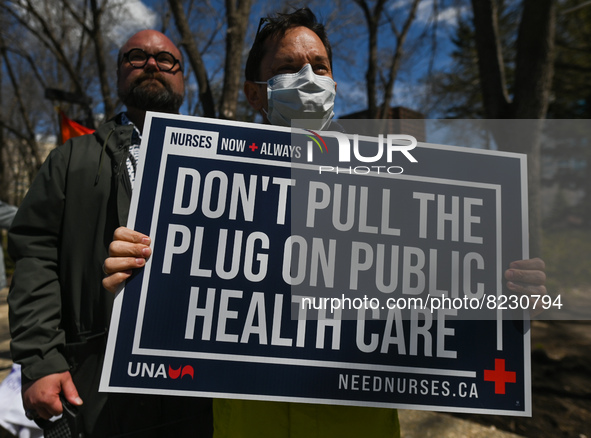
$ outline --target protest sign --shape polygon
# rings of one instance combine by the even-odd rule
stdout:
[[[154,251],[145,268],[137,273],[116,298],[101,385],[101,391],[149,393],[520,415],[531,415],[528,322],[508,314],[502,276],[510,261],[527,258],[527,217],[525,157],[514,154],[423,144],[417,145],[409,136],[364,137],[329,131],[317,132],[218,120],[148,113],[128,226],[151,236]]]

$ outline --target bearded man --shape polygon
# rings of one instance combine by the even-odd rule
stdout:
[[[165,35],[152,29],[135,33],[119,51],[117,73],[118,93],[127,110],[101,126],[94,134],[74,138],[52,151],[40,170],[20,208],[9,232],[9,253],[17,265],[8,297],[13,360],[22,365],[23,402],[28,417],[40,422],[62,413],[64,404],[78,410],[78,417],[68,423],[72,436],[95,437],[120,436],[133,437],[212,436],[211,400],[207,399],[99,393],[98,387],[106,343],[106,338],[114,297],[101,286],[104,275],[103,266],[115,228],[126,224],[146,110],[178,113],[184,97],[183,63],[181,52]]]

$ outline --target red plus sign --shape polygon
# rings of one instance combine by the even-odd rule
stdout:
[[[516,383],[516,372],[505,371],[505,359],[495,359],[495,370],[484,370],[484,381],[495,381],[495,394],[505,394],[505,383]]]
[[[256,145],[253,141],[252,145],[249,146],[249,148],[254,152],[257,148],[258,150],[258,146],[256,146]]]

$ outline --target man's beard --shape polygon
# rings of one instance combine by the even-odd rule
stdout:
[[[133,82],[126,91],[118,90],[119,97],[126,106],[136,108],[145,111],[155,111],[169,113],[178,113],[184,97],[182,94],[174,93],[168,81],[162,80],[153,74],[148,73],[144,73]],[[157,79],[163,87],[154,88],[143,83],[147,79]]]

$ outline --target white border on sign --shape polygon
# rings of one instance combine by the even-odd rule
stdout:
[[[142,283],[133,344],[132,354],[200,359],[263,363],[271,363],[332,368],[347,368],[372,371],[380,370],[391,372],[402,372],[409,373],[475,377],[476,371],[461,372],[456,370],[434,369],[421,369],[412,367],[380,366],[368,363],[339,362],[297,359],[288,357],[277,357],[183,351],[154,349],[141,347],[141,335],[143,327],[146,302],[148,298],[149,284],[152,262],[152,258],[147,261]],[[449,185],[491,190],[495,191],[496,211],[496,265],[497,277],[496,292],[497,296],[502,295],[502,272],[501,261],[502,257],[501,226],[501,186],[496,184],[466,182],[466,181],[406,175],[393,175],[381,173],[358,175],[362,177],[399,179],[441,185]],[[164,180],[164,176],[168,155],[180,155],[178,149],[167,147],[166,141],[163,146],[151,224],[150,235],[153,242],[157,241],[157,232]],[[267,160],[258,158],[245,158],[213,154],[213,150],[208,150],[206,154],[198,158],[214,159],[219,161],[249,163],[306,170],[317,170],[316,166],[309,164],[305,164]],[[502,351],[502,325],[497,317],[497,341],[498,349]],[[195,158],[194,149],[188,148],[186,156]],[[166,127],[165,139],[171,128]]]

